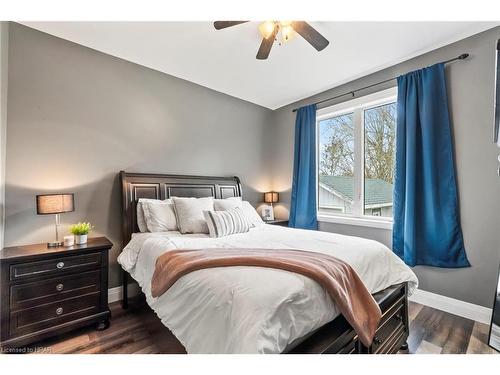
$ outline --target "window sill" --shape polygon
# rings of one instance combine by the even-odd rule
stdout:
[[[393,224],[392,220],[381,220],[365,218],[350,217],[346,216],[345,217],[339,216],[330,215],[322,214],[318,214],[316,219],[320,222],[326,222],[331,223],[351,225],[369,227],[390,230],[392,230]]]

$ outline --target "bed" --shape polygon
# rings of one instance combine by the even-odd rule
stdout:
[[[190,353],[394,353],[407,348],[406,342],[409,330],[408,313],[408,296],[418,284],[414,273],[389,250],[379,242],[353,237],[316,231],[307,231],[264,224],[259,225],[247,232],[214,239],[202,234],[181,234],[175,231],[156,233],[137,233],[136,203],[140,198],[161,199],[172,197],[211,197],[222,199],[243,196],[240,181],[237,177],[209,177],[128,173],[121,171],[120,178],[122,188],[123,250],[118,259],[123,269],[123,307],[128,308],[128,284],[131,276],[139,284],[148,304]],[[150,285],[156,259],[167,250],[190,248],[217,248],[222,247],[292,248],[333,254],[351,264],[379,305],[383,315],[371,346],[361,344],[355,332],[320,286],[306,277],[286,271],[253,267],[227,267],[199,270],[181,278],[163,295],[157,298],[151,296]]]

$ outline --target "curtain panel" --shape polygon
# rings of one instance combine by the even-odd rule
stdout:
[[[317,171],[316,164],[316,105],[310,105],[298,109],[296,114],[295,133],[294,161],[291,204],[289,222],[290,227],[306,229],[317,229],[317,210],[316,187],[316,175]]]
[[[393,251],[410,266],[423,265],[454,268],[470,266],[464,246],[458,207],[456,181],[444,67],[442,63],[398,77],[397,123],[396,142],[396,160],[394,194]]]

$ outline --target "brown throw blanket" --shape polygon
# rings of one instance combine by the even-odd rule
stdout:
[[[163,294],[182,276],[194,271],[208,268],[238,266],[250,266],[271,268],[284,270],[300,274],[309,277],[321,285],[328,293],[337,307],[359,336],[361,342],[367,346],[371,344],[381,316],[380,308],[350,265],[339,259],[325,254],[298,250],[276,249],[246,249],[224,248],[210,248],[198,250],[176,250],[168,251],[157,259],[155,271],[152,280],[152,296],[157,297]]]

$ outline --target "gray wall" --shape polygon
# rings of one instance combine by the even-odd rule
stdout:
[[[4,230],[5,208],[5,162],[7,119],[7,98],[8,76],[8,22],[1,21],[0,24],[0,250],[3,246],[4,242]]]
[[[63,191],[75,192],[76,212],[62,215],[63,225],[85,219],[97,226],[94,235],[105,234],[115,244],[111,256],[110,287],[119,284],[118,266],[115,261],[120,249],[120,193],[117,175],[119,171],[206,175],[239,175],[242,179],[245,198],[253,202],[261,201],[261,192],[269,188],[270,181],[266,179],[263,146],[272,111],[162,73],[62,40],[14,23],[10,25],[8,127],[6,190],[6,213],[5,246],[48,241],[54,236],[53,217],[36,216],[34,194]]]
[[[333,96],[456,56],[467,51],[471,56],[467,61],[450,64],[447,68],[448,89],[455,144],[456,164],[462,224],[466,249],[472,267],[464,269],[446,269],[420,266],[413,268],[420,281],[421,289],[477,304],[491,307],[493,299],[500,256],[500,180],[496,175],[496,158],[499,150],[492,141],[493,127],[493,114],[495,44],[500,35],[500,27],[493,29],[423,55],[400,64],[280,109],[275,112],[271,136],[274,153],[272,166],[273,188],[281,193],[280,198],[282,202],[277,209],[277,215],[283,217],[288,216],[293,158],[293,138],[295,115],[291,112],[292,108]],[[326,223],[320,223],[321,230],[376,239],[391,247],[392,235],[390,230]],[[391,86],[387,84],[361,93],[365,95]]]

